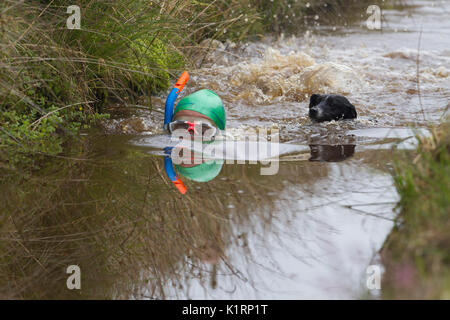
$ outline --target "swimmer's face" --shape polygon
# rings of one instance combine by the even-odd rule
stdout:
[[[177,130],[188,130],[192,137],[196,134],[201,135],[205,140],[209,140],[213,138],[218,130],[217,125],[209,118],[197,112],[189,110],[182,110],[175,115],[172,120],[170,131],[173,132]],[[177,123],[178,120],[181,123]],[[187,122],[189,123],[182,123]]]
[[[216,124],[208,117],[202,114],[195,111],[187,110],[182,110],[175,114],[175,115],[172,120],[173,121],[181,120],[185,121],[194,122],[203,122],[208,123],[208,124],[217,128]]]
[[[204,118],[200,118],[189,116],[182,116],[178,117],[174,117],[173,121],[187,121],[193,123],[199,122],[204,123],[206,123],[213,127],[217,128],[213,121]],[[175,125],[174,130],[178,129],[182,129],[182,126],[176,126]]]

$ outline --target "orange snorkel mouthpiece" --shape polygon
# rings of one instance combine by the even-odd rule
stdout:
[[[177,81],[174,87],[182,91],[182,90],[189,79],[189,75],[187,71],[184,71],[181,75],[179,79]]]

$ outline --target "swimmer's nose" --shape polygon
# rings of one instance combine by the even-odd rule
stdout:
[[[318,112],[317,108],[313,107],[312,109],[311,107],[309,111],[311,116],[316,116]]]

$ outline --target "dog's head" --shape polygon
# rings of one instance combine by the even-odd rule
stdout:
[[[357,117],[356,109],[345,97],[338,95],[323,95],[313,94],[310,99],[309,110],[309,117],[313,120],[318,122],[345,119],[353,119]]]

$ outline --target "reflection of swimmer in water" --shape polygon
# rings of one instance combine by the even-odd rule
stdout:
[[[166,101],[165,111],[164,128],[171,133],[178,132],[185,130],[192,136],[201,136],[202,140],[211,141],[219,132],[219,130],[225,130],[226,118],[225,109],[219,96],[212,91],[204,89],[187,96],[180,100],[175,109],[173,107],[176,99],[186,83],[189,77],[187,72],[184,72],[170,93]],[[199,164],[194,163],[190,164],[182,163],[174,166],[178,172],[186,178],[199,182],[206,182],[212,180],[220,173],[224,161],[210,160],[204,160]],[[182,194],[186,193],[186,188],[184,184],[175,172],[170,155],[172,148],[165,148],[166,155],[164,159],[166,172],[169,178]]]

